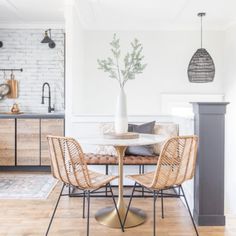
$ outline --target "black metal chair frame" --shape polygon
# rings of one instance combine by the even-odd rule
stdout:
[[[162,214],[162,218],[164,218],[164,212],[163,197],[168,195],[172,195],[172,197],[178,197],[176,198],[182,197],[184,198],[189,214],[197,236],[199,236],[199,234],[196,226],[191,212],[185,195],[182,185],[177,185],[179,186],[174,186],[169,188],[163,189],[166,190],[178,188],[179,190],[179,194],[175,192],[177,194],[169,194],[163,193],[163,190],[155,190],[149,189],[145,187],[143,188],[148,189],[144,192],[152,193],[153,197],[153,236],[156,236],[156,201],[159,195],[160,197],[161,195],[161,202]],[[123,224],[123,229],[125,226],[125,224],[130,207],[131,203],[134,193],[135,192],[139,191],[140,190],[136,190],[137,184],[137,182],[135,182],[128,205],[125,217]],[[161,194],[158,193],[160,192]],[[182,192],[182,194],[180,193]],[[180,191],[181,189],[181,192]]]
[[[175,193],[174,194],[170,193],[165,193],[162,189],[159,194],[158,192],[158,197],[162,198],[161,199],[162,219],[164,219],[164,198],[180,198],[180,187],[178,188],[178,192],[176,189],[177,187],[173,189]],[[151,191],[146,191],[143,186],[139,185],[136,185],[135,192],[138,192],[142,194],[138,195],[133,195],[132,197],[137,198],[144,198],[142,197],[148,198],[152,198],[153,196]],[[68,188],[68,192],[67,196],[72,197],[83,197],[83,208],[84,210],[85,201],[85,197],[84,193],[75,193],[71,192],[71,187],[69,184]],[[99,195],[95,194],[91,196],[96,198],[100,197],[104,198],[105,197],[110,197],[110,195],[106,194],[110,191],[107,191],[108,185],[105,186],[106,190],[104,191],[100,191],[95,193],[105,193],[105,195]],[[128,198],[129,198],[132,196],[130,195],[123,195],[123,197]],[[113,188],[114,187],[119,187],[116,185],[109,185]],[[113,197],[118,197],[118,195],[113,194]],[[131,187],[133,186],[127,185],[124,186],[127,187]],[[141,190],[137,190],[137,188],[141,188]],[[144,193],[148,193],[148,195],[146,194]]]
[[[164,220],[164,198],[173,197],[180,197],[180,187],[177,194],[177,192],[175,188],[174,190],[176,194],[175,195],[171,194],[164,193],[162,189],[159,194],[161,198],[162,217]],[[142,189],[141,191],[137,190],[136,191],[136,192],[140,192],[140,195],[133,196],[133,197],[138,198],[148,197],[148,198],[153,196],[151,195],[150,195],[150,192],[145,191],[143,186],[139,185],[140,186],[136,186],[136,188],[140,188]],[[69,184],[69,192],[68,196],[71,197],[81,197],[82,195],[81,193],[73,193],[73,189],[71,192],[71,187]],[[99,195],[95,194],[92,196],[90,197],[110,197],[108,194],[108,185],[105,186],[105,191],[102,191],[106,194],[104,195]],[[138,165],[139,167],[139,174],[144,174],[145,172],[145,166],[144,164],[142,165]],[[105,174],[108,175],[109,169],[108,170],[109,165],[107,163],[105,166]],[[83,196],[83,209],[84,207],[85,201],[85,197]],[[125,195],[122,197],[129,198],[130,198],[130,195]],[[128,185],[124,185],[124,187],[133,187],[129,185]],[[111,185],[111,187],[117,187],[117,185]],[[118,195],[113,195],[114,197],[118,197]],[[149,193],[149,194],[149,195],[145,195],[145,193]],[[154,164],[149,164],[152,165]],[[101,193],[103,192],[98,192]]]
[[[169,194],[164,193],[162,189],[159,194],[161,198],[162,217],[164,220],[164,198],[168,197],[180,197],[180,188],[177,194],[177,192],[175,188],[174,190],[176,194],[176,195]],[[136,186],[136,188],[138,187],[142,189],[141,191],[136,190],[136,192],[140,192],[140,195],[133,196],[133,197],[138,198],[148,197],[148,198],[153,196],[151,195],[145,195],[145,193],[151,193],[146,191],[145,191],[143,186],[139,185],[140,186]],[[105,192],[104,190],[105,195],[100,195],[94,194],[93,197],[110,197],[108,194],[108,185],[105,186]],[[143,165],[138,165],[139,167],[139,174],[144,174],[145,172],[145,168],[146,164],[141,164]],[[74,194],[72,189],[72,193],[71,191],[71,186],[69,186],[69,197],[81,197],[81,194]],[[105,174],[108,175],[109,169],[108,170],[109,166],[107,163],[105,166]],[[130,198],[130,195],[125,195],[122,197],[129,198]],[[124,187],[133,187],[129,185],[128,185],[124,185]],[[110,186],[112,187],[116,187],[118,186],[112,185]],[[85,201],[83,197],[83,206]],[[116,197],[119,195],[114,195],[112,196]],[[148,165],[152,165],[154,164],[150,164]],[[177,195],[178,194],[178,196]]]
[[[126,165],[135,166],[139,166],[139,174],[144,174],[145,172],[145,166],[149,165],[150,166],[157,166],[153,164],[140,164],[136,165],[132,164],[124,164]],[[105,166],[105,174],[108,175],[109,170],[109,166],[112,165],[118,165],[116,164],[87,164],[90,165],[101,165]],[[105,191],[105,195],[93,195],[93,197],[109,197],[108,194],[108,186],[106,186]],[[139,187],[143,190],[140,195],[134,197],[151,197],[149,196],[145,196],[145,192],[143,187],[141,186]],[[70,197],[80,197],[77,195],[72,193],[70,187],[69,190]],[[130,195],[124,195],[124,197],[130,197]],[[124,185],[124,187],[131,187],[128,185]],[[118,186],[112,185],[112,187],[116,187]],[[114,197],[117,197],[117,195],[114,195]]]
[[[90,209],[90,198],[91,194],[102,193],[110,192],[112,197],[113,202],[115,206],[115,208],[117,212],[121,227],[122,232],[124,232],[124,229],[117,206],[112,189],[110,183],[105,186],[110,188],[108,189],[110,190],[103,191],[99,191],[102,187],[99,188],[94,190],[84,190],[77,187],[75,187],[84,192],[77,194],[77,196],[80,195],[82,195],[83,199],[83,207],[82,218],[85,218],[85,197],[87,200],[87,236],[89,236],[89,227]],[[64,182],[58,198],[52,215],[50,219],[50,220],[45,236],[48,236],[49,231],[55,215],[58,205],[60,201],[61,196],[70,196],[70,192],[69,194],[63,194],[63,191],[66,185],[68,186],[70,186],[66,184]]]

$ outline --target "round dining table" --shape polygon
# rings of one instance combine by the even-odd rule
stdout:
[[[134,139],[125,139],[107,138],[104,136],[91,137],[87,138],[83,138],[79,139],[80,144],[93,145],[113,146],[117,152],[118,160],[118,199],[117,206],[122,222],[124,221],[125,216],[127,208],[123,196],[123,160],[125,153],[126,148],[129,146],[136,146],[151,145],[166,141],[166,137],[162,135],[146,134],[139,134],[139,137]],[[112,228],[119,228],[120,224],[118,216],[115,207],[107,207],[99,210],[95,215],[95,219],[100,223],[104,225],[108,226]],[[146,215],[144,211],[137,208],[131,207],[126,219],[125,228],[133,227],[142,224],[146,219]]]

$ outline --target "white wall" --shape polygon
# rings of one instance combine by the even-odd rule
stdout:
[[[44,105],[41,104],[42,86],[45,81],[50,83],[52,95],[52,105],[55,105],[56,110],[60,111],[64,110],[64,30],[52,29],[52,37],[57,45],[54,49],[50,49],[47,44],[40,43],[44,36],[44,29],[0,29],[0,40],[3,41],[3,46],[0,50],[0,68],[23,68],[23,72],[15,72],[15,79],[19,81],[19,97],[16,99],[5,99],[0,101],[0,111],[9,111],[13,103],[15,102],[19,103],[20,109],[24,112],[47,112],[48,107],[48,103],[46,100]],[[0,80],[2,84],[4,81],[3,72],[0,72]],[[7,79],[10,79],[10,72],[6,72]]]
[[[84,78],[83,67],[84,69],[84,62],[83,58],[84,52],[83,31],[81,26],[77,9],[74,4],[74,1],[68,1],[66,7],[65,14],[66,46],[66,81],[65,85],[66,95],[66,99],[65,114],[66,118],[65,123],[66,128],[65,131],[67,136],[72,136],[74,130],[73,123],[73,111],[72,107],[77,105],[78,100],[84,99],[82,98],[83,90],[80,94],[79,88],[81,87],[79,83],[84,81],[79,78]]]
[[[148,65],[143,74],[137,76],[136,80],[128,81],[126,89],[129,115],[147,115],[160,114],[161,110],[161,93],[187,94],[192,93],[202,94],[222,93],[222,69],[223,37],[222,32],[218,31],[213,31],[205,32],[204,37],[204,45],[212,56],[216,66],[216,76],[213,83],[205,84],[197,84],[189,83],[187,75],[187,68],[190,60],[195,51],[199,46],[199,31],[118,31],[117,34],[120,39],[122,50],[125,54],[130,47],[129,43],[136,37],[143,43],[143,52],[145,56],[145,61]],[[73,106],[73,113],[77,115],[85,114],[89,115],[93,114],[106,115],[110,115],[114,113],[114,107],[119,88],[116,80],[111,79],[102,71],[98,70],[97,59],[105,58],[111,55],[109,43],[112,39],[114,31],[84,31],[84,73],[83,77],[76,76],[77,83],[73,85],[76,92],[76,102]]]
[[[227,108],[226,121],[226,133],[225,162],[225,183],[226,187],[225,192],[225,207],[226,213],[236,215],[236,173],[235,169],[236,163],[236,106],[236,26],[230,28],[226,31],[225,35],[224,66],[225,64],[224,73],[224,87],[226,98],[225,100],[230,102]]]

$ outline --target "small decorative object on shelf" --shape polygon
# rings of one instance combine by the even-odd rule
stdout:
[[[188,67],[188,77],[190,82],[197,83],[204,83],[211,82],[214,80],[215,72],[215,66],[213,60],[210,55],[205,48],[202,48],[202,17],[206,15],[206,13],[198,13],[198,16],[201,17],[201,48],[197,50],[191,59],[191,60]]]
[[[126,99],[126,95],[124,89],[124,87],[128,80],[132,80],[135,79],[137,74],[141,74],[145,68],[147,64],[142,63],[144,57],[142,53],[143,48],[142,45],[137,38],[131,43],[132,51],[127,53],[123,59],[125,67],[121,68],[120,63],[121,50],[120,49],[120,40],[116,36],[116,34],[114,34],[112,42],[110,43],[111,47],[111,50],[113,58],[109,57],[102,60],[98,59],[99,70],[100,69],[109,74],[109,77],[118,81],[120,88],[120,92],[117,101],[116,113],[115,118],[115,132],[119,134],[126,133],[128,130],[128,121],[127,114]]]
[[[122,133],[118,133],[112,132],[110,133],[105,133],[103,134],[104,138],[109,139],[135,139],[139,138],[139,133],[130,132]]]
[[[11,109],[11,113],[17,114],[21,113],[19,107],[20,106],[16,103],[14,103]]]

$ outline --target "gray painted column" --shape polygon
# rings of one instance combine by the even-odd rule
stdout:
[[[225,121],[226,105],[229,104],[224,102],[220,103],[211,103],[200,102],[196,103],[193,103],[194,119],[194,126],[195,134],[199,136],[199,144],[198,155],[195,178],[194,181],[194,213],[193,211],[194,218],[198,225],[207,226],[220,226],[225,225],[224,206],[224,154],[225,132]]]

